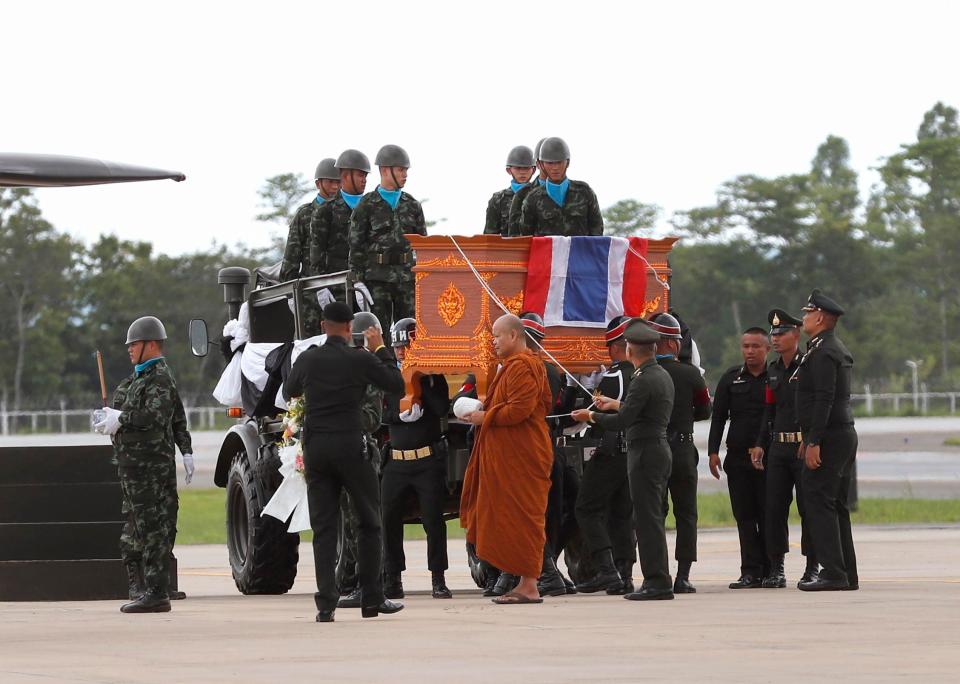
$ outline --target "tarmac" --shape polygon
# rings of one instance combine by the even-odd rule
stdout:
[[[406,608],[398,614],[363,620],[357,610],[338,609],[335,624],[314,623],[312,553],[304,545],[294,590],[284,596],[241,596],[233,586],[224,546],[178,546],[180,587],[189,595],[168,614],[122,615],[117,602],[0,603],[0,684],[64,682],[116,683],[333,681],[338,682],[568,682],[715,681],[719,682],[960,681],[960,526],[919,527],[856,527],[861,590],[808,595],[794,588],[804,562],[797,549],[787,557],[788,589],[730,590],[725,586],[739,574],[736,530],[706,530],[700,534],[699,559],[691,576],[699,593],[648,604],[597,594],[546,599],[542,605],[499,607],[480,596],[467,571],[463,541],[450,541],[448,583],[456,596],[451,600],[431,599],[424,541],[407,541]]]

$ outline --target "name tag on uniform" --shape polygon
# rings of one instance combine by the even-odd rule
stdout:
[[[584,462],[589,462],[595,454],[597,447],[593,446],[594,447],[587,447],[583,448],[583,458]]]

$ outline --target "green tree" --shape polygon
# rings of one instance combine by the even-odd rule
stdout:
[[[293,216],[297,207],[301,204],[306,194],[312,191],[313,186],[301,173],[283,173],[266,179],[257,193],[260,200],[260,206],[267,210],[255,216],[258,221],[288,223]]]
[[[662,210],[659,206],[652,204],[646,204],[634,199],[626,199],[619,201],[603,210],[604,228],[604,233],[608,235],[624,237],[649,234],[655,226]]]

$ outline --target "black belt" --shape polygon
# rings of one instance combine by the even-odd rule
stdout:
[[[136,431],[129,432],[121,432],[117,433],[117,439],[119,443],[124,444],[134,443],[138,442],[160,440],[164,438],[164,433],[157,431],[148,432]]]
[[[694,440],[694,433],[686,433],[672,432],[668,434],[668,441],[672,442],[683,443],[692,443]]]
[[[773,434],[773,441],[777,443],[799,443],[803,441],[801,432],[777,432]]]
[[[378,253],[373,253],[369,255],[369,265],[373,266],[382,265],[405,265],[412,262],[412,254],[409,252],[382,252]]]

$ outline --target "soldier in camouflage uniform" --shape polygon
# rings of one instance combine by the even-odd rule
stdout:
[[[153,316],[136,319],[128,330],[127,348],[136,372],[117,388],[114,408],[104,408],[105,417],[94,426],[98,431],[112,436],[123,495],[130,518],[121,537],[121,549],[132,587],[139,578],[136,571],[142,567],[143,595],[121,607],[123,613],[169,612],[169,564],[175,533],[178,504],[175,461],[175,431],[179,436],[188,478],[193,475],[193,462],[182,403],[172,376],[163,356],[163,342],[167,337],[162,323]]]
[[[310,272],[316,274],[325,274],[348,270],[350,220],[354,209],[362,198],[366,185],[366,180],[371,167],[368,157],[358,150],[348,149],[339,156],[335,165],[340,177],[340,189],[335,198],[317,208],[313,215],[310,227]]]
[[[420,203],[402,190],[405,184],[410,163],[407,153],[397,145],[385,145],[378,153],[374,162],[379,168],[381,181],[376,190],[364,195],[354,210],[351,220],[349,265],[359,289],[368,289],[373,298],[372,311],[385,327],[398,320],[414,316],[414,303],[413,250],[403,234],[426,235],[425,219]]]
[[[520,231],[522,235],[539,236],[551,235],[566,236],[587,236],[603,234],[603,221],[597,197],[588,184],[567,178],[570,156],[569,146],[560,138],[547,138],[541,147],[539,162],[547,177],[545,185],[531,190],[523,201],[521,213]]]
[[[534,149],[534,161],[538,171],[538,175],[535,179],[516,191],[511,200],[508,216],[507,227],[507,234],[510,236],[521,236],[520,228],[522,208],[523,202],[529,193],[536,188],[545,185],[546,179],[545,173],[540,163],[540,152],[542,145],[546,138],[541,138],[536,145]]]
[[[510,187],[494,193],[488,204],[485,223],[484,234],[501,235],[505,237],[509,235],[509,218],[511,203],[516,193],[527,186],[535,170],[534,153],[528,146],[517,146],[512,149],[508,155],[506,163],[506,171],[511,177]]]

